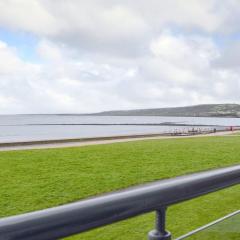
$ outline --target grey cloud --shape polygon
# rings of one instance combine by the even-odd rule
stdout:
[[[20,30],[31,32],[41,37],[46,37],[65,44],[84,54],[90,51],[109,55],[121,55],[127,57],[138,57],[147,53],[148,42],[155,37],[167,26],[176,26],[181,29],[186,30],[198,30],[210,33],[235,32],[239,30],[238,26],[240,3],[236,0],[223,1],[211,0],[193,0],[186,3],[180,0],[159,1],[155,0],[144,1],[140,0],[138,2],[125,0],[121,1],[105,0],[101,1],[95,0],[86,1],[64,0],[43,1],[35,0],[26,0],[21,2],[21,7],[18,0],[0,2],[0,25]]]
[[[229,42],[229,44],[223,49],[221,57],[217,59],[213,62],[214,67],[217,67],[221,69],[239,69],[240,71],[240,63],[239,65],[240,59],[240,42],[239,42],[235,40],[233,42]]]

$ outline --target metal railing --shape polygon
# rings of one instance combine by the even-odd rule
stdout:
[[[58,239],[106,225],[133,217],[145,213],[156,211],[156,229],[150,232],[148,238],[151,240],[162,240],[171,239],[171,234],[165,230],[165,222],[166,208],[171,205],[231,186],[240,183],[240,165],[207,171],[159,181],[139,186],[97,197],[61,206],[34,212],[0,219],[0,239],[9,240],[17,239],[18,240],[43,240]]]
[[[207,240],[216,239],[226,239],[231,240],[229,239],[235,240],[240,238],[240,210],[238,210],[225,216],[210,223],[192,231],[182,236],[177,238],[176,240],[195,239],[205,239],[203,240],[209,239]],[[235,237],[233,236],[231,237],[232,233],[233,235],[234,233]],[[238,235],[238,238],[236,238],[236,235]],[[211,235],[208,233],[212,233]],[[238,229],[237,231],[235,230]]]

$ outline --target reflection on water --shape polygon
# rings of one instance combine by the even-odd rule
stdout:
[[[232,126],[240,126],[240,119],[236,118],[205,118],[183,117],[158,117],[151,116],[147,117],[143,116],[91,116],[69,115],[7,115],[5,116],[0,116],[0,142],[24,141],[35,140],[60,139],[72,138],[95,137],[123,135],[142,134],[159,133],[170,132],[178,130],[183,130],[192,129],[192,127],[182,126],[154,126],[112,125],[107,126],[95,125],[94,126],[88,125],[70,125],[73,124],[133,124],[153,124],[170,123],[197,125],[209,125]],[[57,125],[43,125],[45,124],[59,124]]]

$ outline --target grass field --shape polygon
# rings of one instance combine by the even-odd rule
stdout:
[[[214,168],[227,166],[240,163],[240,136],[231,137],[217,137],[153,140],[140,141],[81,147],[58,149],[0,152],[0,178],[1,182],[0,195],[0,217],[7,216],[58,205],[78,200],[90,196],[138,184],[198,171]],[[168,229],[176,237],[236,210],[240,209],[240,186],[236,186],[215,193],[173,206],[168,209]],[[148,214],[69,238],[67,239],[106,240],[145,240],[147,232],[153,229],[154,221],[154,214]]]
[[[233,133],[233,135],[239,135],[240,137],[240,131]]]

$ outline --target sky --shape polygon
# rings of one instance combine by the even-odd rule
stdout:
[[[240,103],[240,0],[234,0],[136,0],[100,0],[0,0],[0,114],[43,113],[84,113],[111,110],[170,107],[216,103]]]

